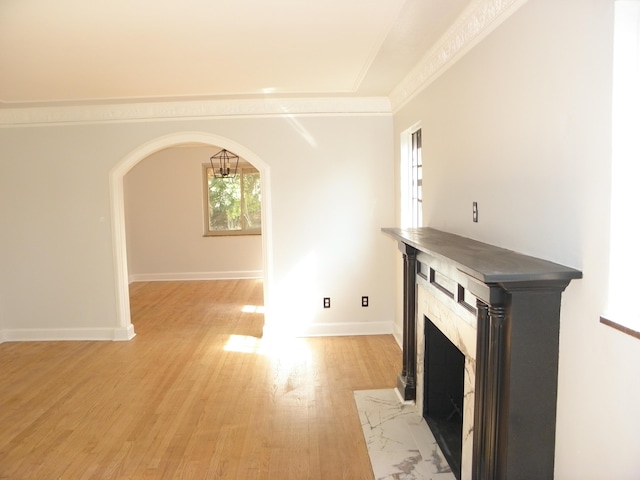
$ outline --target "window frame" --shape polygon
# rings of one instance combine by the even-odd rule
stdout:
[[[401,158],[400,169],[401,195],[400,216],[401,226],[406,228],[421,227],[424,225],[423,205],[423,177],[422,140],[422,129],[419,123],[406,130],[401,135]]]
[[[638,85],[640,77],[640,0],[615,0],[614,7],[612,122],[611,193],[608,297],[604,315],[599,319],[602,323],[640,339],[640,314],[637,309],[636,290],[634,279],[635,273],[640,266],[640,252],[637,247],[639,239],[635,208],[640,200],[640,193],[635,182],[640,172],[638,161],[640,157],[640,141],[637,135],[637,127],[640,116],[640,89]]]
[[[246,228],[244,217],[241,213],[242,228],[235,230],[210,230],[209,215],[209,171],[214,171],[209,163],[202,164],[203,208],[203,226],[204,228],[203,237],[209,237],[262,235],[262,219],[258,228]],[[252,165],[248,163],[239,163],[236,176],[240,177],[241,200],[240,202],[242,211],[244,211],[245,204],[244,200],[244,183],[242,177],[246,174],[252,174],[257,173],[261,178],[260,171]],[[221,181],[225,181],[223,178]]]
[[[423,174],[422,151],[422,129],[418,128],[411,132],[411,164],[410,168],[411,190],[411,219],[413,227],[423,227]]]

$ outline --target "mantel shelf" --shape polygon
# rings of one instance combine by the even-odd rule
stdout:
[[[535,257],[529,256],[457,235],[430,228],[383,228],[382,231],[397,240],[418,250],[432,255],[455,265],[458,270],[486,284],[541,281],[567,281],[582,278],[582,272],[578,270]]]

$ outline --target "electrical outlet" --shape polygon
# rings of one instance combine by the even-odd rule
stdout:
[[[478,221],[478,203],[474,201],[473,204],[472,210],[473,216],[473,222],[477,223]]]
[[[330,308],[330,297],[324,297],[323,302],[324,308]]]
[[[368,296],[362,296],[361,302],[361,306],[364,307],[368,307],[369,305],[369,300]]]

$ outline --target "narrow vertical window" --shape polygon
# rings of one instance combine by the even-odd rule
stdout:
[[[421,135],[421,128],[411,133],[411,172],[410,176],[411,182],[411,227],[422,227],[422,157],[421,150],[422,146]]]
[[[637,185],[640,172],[640,0],[616,0],[615,5],[614,30],[612,140],[612,174],[609,294],[606,319],[634,332],[636,336],[640,335],[640,316],[638,312],[637,297],[636,273],[640,266],[640,233],[637,209],[640,199],[640,192]]]

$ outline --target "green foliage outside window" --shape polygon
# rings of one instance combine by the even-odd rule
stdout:
[[[259,172],[253,168],[239,168],[236,176],[232,178],[216,178],[211,167],[206,167],[206,179],[208,202],[208,213],[207,217],[208,229],[207,234],[212,235],[261,234],[261,189]]]

